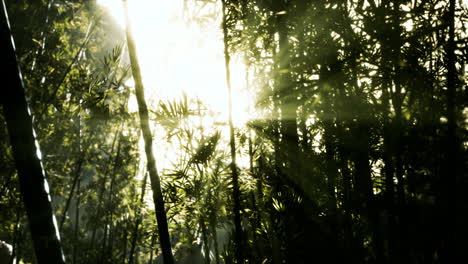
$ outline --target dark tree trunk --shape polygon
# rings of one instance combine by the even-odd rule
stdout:
[[[82,166],[84,162],[86,153],[86,151],[80,153],[80,157],[77,163],[76,169],[74,173],[74,177],[72,185],[63,211],[61,220],[60,221],[60,229],[62,230],[64,224],[67,218],[67,214],[72,200],[73,198],[74,191],[77,184],[79,185],[80,178]]]
[[[103,242],[102,253],[102,259],[104,263],[108,263],[112,261],[112,256],[113,238],[115,231],[113,227],[114,225],[113,216],[114,212],[113,199],[114,192],[113,190],[117,175],[117,172],[120,167],[121,160],[120,156],[121,150],[122,135],[123,134],[119,133],[119,138],[117,148],[117,152],[114,161],[114,165],[113,170],[110,176],[111,176],[110,184],[108,193],[106,211],[105,209],[106,214],[105,231]]]
[[[78,245],[79,237],[78,239],[79,233],[79,229],[80,209],[79,211],[80,203],[80,198],[81,200],[80,191],[80,181],[79,179],[77,186],[77,199],[76,204],[75,219],[74,236],[74,240],[75,242],[73,246],[72,261],[73,264],[75,264],[77,263]]]
[[[361,251],[360,245],[354,241],[354,237],[352,228],[353,226],[352,214],[351,201],[351,184],[350,173],[348,165],[348,160],[347,155],[340,144],[338,148],[339,158],[339,164],[341,169],[342,183],[342,196],[344,216],[343,225],[344,244],[345,252],[346,257],[349,258],[351,263],[360,263]]]
[[[145,144],[145,149],[147,160],[147,167],[149,174],[155,207],[155,211],[158,228],[160,242],[163,256],[164,264],[172,264],[174,261],[168,227],[166,212],[161,187],[160,178],[157,171],[155,158],[153,152],[151,128],[150,130],[148,110],[145,98],[142,77],[137,55],[135,42],[133,38],[128,14],[127,1],[124,0],[124,7],[126,15],[126,33],[127,43],[133,76],[135,83],[135,91],[139,110],[140,124]]]
[[[92,231],[90,245],[87,253],[89,257],[97,259],[97,252],[95,249],[95,245],[96,236],[98,228],[98,222],[99,214],[101,213],[104,194],[105,194],[107,177],[108,177],[111,164],[115,167],[116,165],[116,155],[114,158],[110,157],[109,158],[106,163],[104,172],[104,176],[102,179],[102,183],[99,189],[98,198],[98,202],[95,214],[96,219]],[[115,133],[111,147],[110,153],[114,153],[114,149],[121,131],[123,123],[119,130]]]
[[[392,51],[394,76],[393,80],[394,84],[394,92],[392,95],[392,101],[395,113],[395,117],[393,121],[392,131],[393,137],[392,143],[394,146],[393,153],[395,170],[395,174],[397,181],[396,187],[397,195],[397,205],[395,209],[396,222],[398,226],[398,229],[396,233],[398,242],[394,261],[399,262],[408,259],[409,249],[409,245],[407,242],[407,217],[404,209],[406,203],[404,170],[403,163],[404,137],[403,116],[403,105],[404,95],[402,92],[402,73],[400,64],[402,60],[401,51],[402,44],[400,10],[400,0],[393,1],[392,17],[392,33],[390,45]]]
[[[234,208],[234,219],[235,233],[234,237],[235,243],[235,257],[238,264],[244,263],[243,248],[243,236],[241,224],[241,215],[240,192],[237,167],[236,156],[235,133],[232,118],[232,93],[230,73],[230,56],[228,39],[227,16],[227,10],[226,1],[222,0],[222,8],[223,16],[222,25],[224,41],[224,53],[225,61],[226,81],[228,92],[229,125],[230,133],[231,164],[230,164],[232,176]]]
[[[129,259],[128,264],[133,264],[134,254],[137,243],[138,235],[139,231],[139,227],[142,221],[141,211],[141,207],[142,209],[144,205],[144,198],[146,187],[147,180],[148,176],[148,173],[145,173],[141,189],[141,194],[138,207],[137,208],[136,213],[137,217],[132,235],[132,238],[130,248]]]
[[[15,258],[16,258],[18,262],[19,256],[18,254],[19,250],[20,233],[20,224],[21,214],[19,210],[17,210],[16,217],[17,217],[16,222],[15,222],[13,243],[12,256],[10,264],[15,264],[14,262]]]
[[[384,42],[382,45],[382,56],[381,60],[382,74],[383,81],[382,86],[382,104],[383,126],[383,160],[384,164],[383,173],[385,176],[385,205],[388,211],[388,215],[387,219],[388,223],[387,234],[388,248],[390,263],[396,249],[394,234],[395,229],[394,212],[395,193],[394,174],[394,168],[392,154],[393,150],[392,137],[392,133],[389,110],[390,108],[389,98],[390,76],[390,72],[387,66],[388,60],[388,48]]]
[[[299,176],[296,172],[298,169],[297,164],[298,166],[299,143],[297,119],[297,97],[295,89],[291,80],[291,67],[290,63],[291,57],[287,23],[288,14],[280,14],[283,8],[280,8],[277,13],[277,29],[279,40],[279,52],[276,57],[276,64],[278,65],[277,78],[277,89],[279,93],[279,107],[281,111],[281,135],[280,152],[284,161],[287,161],[286,169],[290,175],[294,179]]]
[[[123,243],[122,254],[121,263],[125,264],[127,257],[127,252],[128,238],[129,220],[130,219],[126,218],[122,237],[124,242]]]
[[[338,173],[336,164],[335,155],[336,150],[334,146],[333,127],[333,123],[330,121],[325,121],[324,128],[324,136],[326,156],[326,172],[328,193],[330,198],[330,204],[332,212],[336,212],[336,197],[335,190],[337,174]]]
[[[400,206],[404,204],[405,200],[404,184],[403,173],[404,173],[403,168],[402,154],[403,150],[403,130],[402,107],[403,99],[401,79],[401,51],[400,51],[402,43],[401,32],[399,4],[399,0],[393,2],[393,34],[391,43],[393,52],[394,80],[395,91],[392,100],[395,111],[394,130],[393,132],[396,136],[394,143],[395,145],[395,171],[398,182],[397,188],[398,200]]]
[[[442,262],[447,263],[456,263],[457,255],[462,253],[461,246],[457,245],[455,237],[456,212],[457,208],[457,167],[459,163],[457,161],[458,155],[458,146],[456,116],[456,104],[455,100],[456,94],[456,80],[457,76],[456,69],[456,60],[455,51],[456,47],[455,40],[455,10],[456,0],[449,0],[449,7],[448,19],[449,27],[449,33],[446,51],[447,55],[447,108],[446,112],[448,129],[447,134],[447,139],[445,169],[446,173],[444,176],[443,183],[442,199],[445,204],[444,218],[446,221],[445,226],[446,228],[444,241],[442,249],[441,258]]]
[[[0,49],[3,53],[2,62],[3,67],[2,76],[4,91],[1,97],[7,127],[13,154],[18,174],[21,192],[25,206],[29,222],[30,230],[36,256],[39,264],[54,263],[65,263],[61,247],[59,234],[52,208],[48,185],[40,157],[40,151],[36,146],[36,140],[33,129],[32,120],[26,100],[21,73],[18,64],[12,36],[10,30],[6,7],[2,0],[0,10]]]

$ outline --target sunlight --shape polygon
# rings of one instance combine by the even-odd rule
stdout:
[[[128,1],[130,17],[139,55],[148,104],[155,106],[159,100],[166,100],[179,97],[184,92],[190,97],[199,97],[216,112],[220,114],[223,120],[227,121],[227,90],[225,80],[225,73],[222,34],[220,28],[220,5],[213,5],[218,12],[216,18],[209,18],[214,21],[210,27],[203,27],[195,22],[186,22],[184,18],[184,0],[165,1],[143,0]],[[245,91],[245,67],[234,55],[231,64],[231,74],[233,93],[233,118],[236,126],[242,125],[248,121],[249,115],[247,111],[250,98]],[[118,0],[98,0],[99,4],[107,8],[120,26],[124,27],[124,19],[122,2]],[[207,16],[210,9],[201,9],[197,16]],[[128,108],[135,109],[135,100],[131,100]]]
[[[228,96],[225,75],[224,46],[221,28],[221,6],[217,3],[208,8],[197,9],[197,17],[207,17],[211,22],[204,26],[196,22],[190,22],[184,11],[184,0],[161,1],[149,0],[128,0],[128,7],[145,89],[146,100],[149,107],[155,109],[160,100],[166,101],[180,98],[184,92],[190,99],[199,98],[213,115],[202,121],[206,136],[217,130],[221,131],[225,138],[229,138],[228,115]],[[252,117],[248,110],[253,104],[254,96],[248,96],[245,79],[246,68],[241,59],[231,54],[231,72],[233,111],[233,121],[235,126],[242,127]],[[159,138],[154,143],[155,157],[158,161],[158,168],[163,175],[167,169],[174,167],[172,163],[179,163],[181,148],[180,142],[167,142],[163,139],[165,132],[161,126],[154,126],[153,133]],[[125,28],[125,20],[122,0],[97,0],[98,4],[106,8],[120,26]],[[128,112],[138,112],[136,97],[132,93],[128,102]],[[145,168],[144,142],[141,137],[139,143],[140,154],[142,158],[140,168]],[[239,155],[237,164],[242,167],[247,167],[248,159]],[[142,181],[144,174],[144,169],[135,177]],[[134,87],[134,81],[130,78],[125,85]],[[154,203],[148,202],[149,209],[154,209]],[[187,8],[200,8],[194,5]],[[146,198],[151,201],[151,195]]]

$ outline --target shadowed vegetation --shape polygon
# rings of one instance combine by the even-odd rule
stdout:
[[[10,258],[0,263],[62,263],[62,251],[67,263],[79,264],[92,263],[208,263],[456,263],[467,258],[468,218],[467,140],[468,8],[467,1],[370,0],[340,1],[318,0],[172,0],[167,3],[127,0],[128,10],[120,2],[55,0],[20,1],[4,0],[8,18],[1,13],[1,58],[4,65],[0,115],[0,243],[11,244]]]

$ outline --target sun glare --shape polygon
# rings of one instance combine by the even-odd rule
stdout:
[[[203,27],[195,22],[188,21],[184,17],[184,0],[163,1],[147,0],[132,0],[128,3],[133,32],[136,42],[148,103],[154,106],[160,100],[165,100],[179,97],[184,92],[191,97],[198,97],[214,111],[219,113],[227,121],[228,101],[225,74],[222,33],[220,29],[220,13],[214,18],[212,26]],[[245,89],[245,66],[234,56],[231,66],[231,74],[233,94],[233,118],[235,125],[239,126],[248,121],[249,115],[247,111],[250,102]],[[108,9],[119,25],[125,26],[122,1],[116,0],[98,0],[98,3]],[[214,10],[201,8],[197,16],[201,17],[207,15],[202,12],[210,12]],[[220,12],[219,5],[213,8]]]

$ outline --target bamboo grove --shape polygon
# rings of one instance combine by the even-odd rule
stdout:
[[[463,263],[467,260],[468,212],[466,161],[467,144],[468,5],[466,1],[442,0],[184,0],[184,20],[202,27],[217,27],[224,63],[226,98],[217,98],[228,106],[227,120],[199,98],[185,94],[172,99],[151,98],[143,82],[137,54],[139,44],[133,38],[128,13],[126,31],[95,1],[49,0],[22,1],[2,0],[0,62],[8,69],[2,72],[0,122],[0,242],[11,244],[10,257],[0,258],[0,263],[129,263],[273,263]],[[236,88],[231,78],[233,61],[240,58],[244,67],[244,80],[248,96],[255,99],[249,107],[250,120],[240,126],[234,122],[233,94]],[[145,33],[164,40],[164,34],[147,27]],[[130,111],[133,97],[137,100],[138,110]],[[181,69],[180,78],[188,74]],[[171,157],[168,163],[160,157]]]

